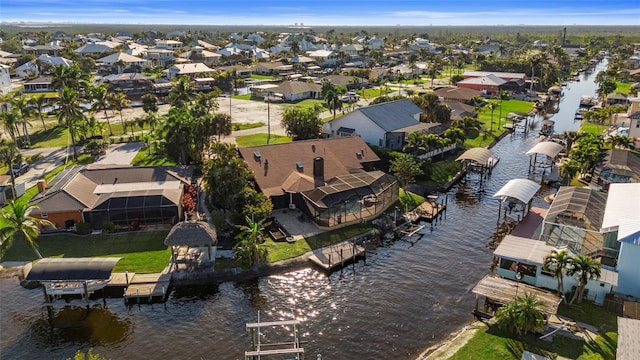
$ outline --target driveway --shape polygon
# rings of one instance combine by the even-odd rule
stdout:
[[[124,165],[130,165],[135,157],[142,146],[142,142],[129,142],[126,143],[110,145],[106,152],[106,154],[94,162],[95,164]]]

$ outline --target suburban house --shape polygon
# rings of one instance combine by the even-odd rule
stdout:
[[[340,48],[340,50],[351,56],[359,56],[363,54],[364,50],[364,46],[360,44],[349,44]]]
[[[23,49],[25,54],[30,54],[38,56],[43,55],[58,56],[60,51],[63,47],[52,45],[35,45],[33,46],[25,46]]]
[[[354,76],[340,75],[328,75],[324,77],[323,76],[322,80],[326,80],[335,85],[345,86],[349,90],[360,89],[364,86],[369,85],[369,81],[370,80]]]
[[[466,88],[479,91],[484,95],[490,95],[497,94],[503,87],[507,82],[507,81],[493,74],[488,74],[490,75],[479,77],[469,77],[462,80],[457,83],[458,87]]]
[[[175,63],[175,59],[174,52],[170,50],[164,49],[153,48],[151,49],[147,49],[145,59],[152,61],[150,62],[162,66],[167,66]]]
[[[325,50],[324,49],[320,50],[310,51],[305,55],[315,60],[316,64],[320,66],[324,66],[328,67],[336,65],[337,61],[337,57],[335,52],[331,50]]]
[[[461,102],[455,101],[445,101],[444,104],[448,106],[451,111],[450,120],[452,121],[461,119],[465,117],[471,117],[475,118],[477,115],[473,106]]]
[[[151,224],[175,224],[183,217],[182,200],[185,187],[189,185],[192,169],[186,168],[152,166],[146,167],[121,166],[91,167],[77,166],[66,169],[55,177],[49,186],[33,198],[31,203],[40,207],[31,215],[53,222],[57,228],[64,227],[69,228],[80,222],[90,223],[93,229],[101,229],[103,225],[110,222],[120,226],[130,226],[133,222],[140,225]]]
[[[202,62],[211,63],[218,62],[222,57],[222,55],[207,50],[200,46],[194,46],[188,51],[184,52],[179,55],[180,58],[185,59],[189,61],[198,61]]]
[[[25,63],[19,66],[14,69],[16,76],[20,78],[29,78],[37,76],[40,73],[39,68],[35,60],[33,60]]]
[[[331,227],[353,223],[376,217],[394,203],[398,198],[398,182],[394,177],[383,172],[374,170],[374,163],[379,160],[378,156],[357,136],[347,138],[316,139],[279,144],[239,148],[240,155],[254,175],[257,187],[266,195],[270,197],[276,209],[299,209],[321,227]]]
[[[460,102],[467,103],[471,102],[475,97],[481,96],[481,92],[470,88],[460,87],[443,87],[433,91],[444,101],[456,101]]]
[[[118,52],[99,59],[95,62],[99,65],[112,67],[113,66],[118,66],[118,72],[122,72],[128,69],[134,69],[138,71],[142,71],[146,66],[146,60],[123,52]]]
[[[121,46],[121,43],[109,41],[100,41],[96,42],[89,42],[82,46],[74,50],[78,55],[83,56],[89,54],[98,54],[109,53],[113,51],[117,48]]]
[[[606,189],[612,183],[619,183],[640,182],[640,155],[628,150],[618,149],[611,149],[606,151],[606,155],[594,172],[592,183],[595,182],[597,186]]]
[[[485,77],[491,75],[493,75],[506,81],[511,81],[520,80],[527,81],[527,77],[525,73],[496,72],[484,71],[466,70],[463,74],[464,79]]]
[[[39,92],[50,92],[55,90],[51,87],[52,83],[52,77],[38,77],[38,78],[25,82],[23,91],[26,93]]]
[[[411,44],[421,49],[426,49],[431,53],[437,52],[436,51],[436,49],[434,45],[427,39],[419,38],[414,39]]]
[[[237,77],[240,78],[246,78],[250,77],[253,72],[253,68],[251,67],[239,66],[219,66],[215,68],[221,72],[227,72],[231,73],[235,71]]]
[[[426,133],[440,125],[439,123],[423,123],[419,120],[422,109],[409,100],[403,99],[360,108],[341,117],[323,124],[323,134],[330,137],[346,137],[357,136],[362,138],[366,143],[395,150],[400,150],[404,147],[407,134],[414,132],[421,132]]]
[[[174,51],[178,51],[183,49],[183,43],[179,41],[173,40],[155,40],[155,42],[156,48]]]
[[[287,72],[292,70],[292,65],[286,65],[281,62],[258,62],[254,67],[253,72],[257,74],[264,75],[277,75],[282,73],[280,72]]]
[[[543,241],[510,235],[506,235],[494,252],[494,261],[495,273],[500,276],[527,284],[542,288],[551,289],[557,289],[557,280],[552,273],[543,269],[544,259],[554,250],[560,250],[552,246],[548,245]],[[587,297],[599,305],[603,304],[605,296],[613,291],[614,287],[618,285],[618,272],[603,267],[600,278],[589,281],[586,288]],[[565,275],[563,279],[565,291],[569,291],[574,287],[578,287],[578,282],[575,278]]]
[[[152,77],[146,76],[139,73],[123,73],[119,74],[114,74],[103,77],[102,82],[109,84],[112,89],[118,92],[122,92],[128,94],[144,94],[152,91],[153,89],[154,82]]]
[[[172,79],[177,76],[188,76],[193,78],[198,74],[206,74],[215,72],[215,70],[210,68],[202,63],[190,63],[188,64],[175,64],[165,71],[167,74],[169,79]]]
[[[285,81],[268,90],[271,92],[281,94],[283,99],[286,101],[297,101],[307,99],[320,99],[322,87],[318,84],[299,81]]]

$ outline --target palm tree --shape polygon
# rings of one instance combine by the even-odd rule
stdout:
[[[111,94],[109,90],[109,85],[105,83],[99,85],[92,88],[90,92],[90,95],[94,102],[91,106],[91,110],[94,112],[99,111],[104,111],[104,117],[108,123],[109,131],[109,135],[112,136],[113,134],[107,111],[110,106],[110,102],[109,102]]]
[[[112,109],[118,111],[120,115],[121,121],[123,128],[123,134],[127,133],[126,132],[126,126],[123,117],[122,111],[129,106],[130,101],[125,94],[121,93],[112,93],[109,97],[109,104]]]
[[[411,153],[415,155],[419,155],[421,151],[427,151],[424,142],[424,135],[419,132],[412,132],[407,135],[406,142],[405,147],[404,145],[403,151]]]
[[[17,96],[19,97],[14,97],[11,103],[13,108],[15,108],[19,116],[19,122],[23,128],[23,135],[25,136],[24,143],[26,146],[30,145],[30,140],[28,131],[27,126],[31,124],[29,124],[29,119],[32,114],[32,110],[29,99],[25,96]]]
[[[565,150],[566,156],[569,156],[574,142],[579,136],[578,132],[574,131],[565,131],[562,135],[563,140],[564,138],[565,144]]]
[[[185,76],[180,76],[173,84],[169,93],[169,101],[173,107],[180,107],[185,106],[193,101],[195,94],[195,90],[191,83],[191,79]]]
[[[5,132],[9,134],[14,144],[17,146],[17,138],[16,134],[17,130],[17,126],[19,122],[19,115],[15,109],[11,109],[10,111],[0,113],[0,117],[2,121]]]
[[[36,110],[41,120],[43,127],[43,128],[46,132],[47,128],[44,119],[43,115],[44,109],[48,104],[48,99],[44,96],[46,95],[37,95],[39,96],[34,96],[30,98],[29,102],[32,107],[32,108]]]
[[[57,116],[59,121],[63,121],[66,122],[71,138],[71,144],[73,151],[74,160],[77,159],[76,141],[75,132],[75,122],[83,118],[84,116],[81,109],[77,94],[79,93],[65,86],[59,95],[58,101],[59,103],[59,110]]]
[[[609,137],[606,142],[610,144],[612,148],[627,149],[631,149],[631,150],[635,148],[635,143],[632,137],[621,135],[615,135],[610,137]]]
[[[326,91],[324,99],[326,103],[329,110],[333,112],[333,119],[336,120],[336,114],[337,110],[342,110],[342,105],[341,96],[338,90],[334,86]]]
[[[489,102],[487,105],[488,108],[491,112],[490,128],[490,132],[494,131],[493,130],[493,119],[494,111],[497,106],[498,105],[494,102]]]
[[[543,302],[537,298],[534,294],[528,293],[523,296],[517,296],[510,302],[498,309],[496,317],[499,327],[509,331],[515,331],[518,335],[525,334],[531,331],[541,331],[544,327],[544,317],[542,311]]]
[[[10,200],[0,213],[0,219],[4,220],[4,225],[0,232],[0,239],[2,242],[0,245],[0,256],[11,246],[12,242],[15,238],[19,238],[27,242],[32,248],[39,259],[43,258],[37,247],[36,240],[40,234],[40,227],[53,225],[50,221],[34,218],[29,215],[37,207],[26,203]]]
[[[0,148],[0,164],[4,165],[8,167],[11,180],[13,198],[16,199],[15,176],[14,172],[12,169],[14,164],[20,164],[22,161],[22,157],[20,152],[14,142],[13,144],[1,145]]]
[[[559,170],[560,174],[567,177],[567,183],[571,183],[571,180],[579,173],[582,168],[582,166],[579,162],[571,158],[566,160],[560,165]]]
[[[247,216],[245,218],[247,225],[237,226],[242,231],[235,237],[240,240],[234,247],[233,257],[240,264],[242,268],[247,269],[265,260],[268,252],[264,244],[264,233],[265,227],[269,225],[265,223],[265,219],[257,221]]]
[[[429,78],[430,76],[431,82],[431,87],[435,86],[434,85],[434,80],[437,76],[438,75],[438,71],[436,67],[433,65],[429,68],[428,73]]]
[[[571,265],[572,258],[566,249],[558,250],[553,249],[549,255],[545,257],[543,264],[543,270],[552,272],[554,276],[557,280],[557,291],[563,298],[566,304],[566,298],[564,298],[564,294],[563,277],[568,265]]]
[[[501,89],[500,89],[498,93],[498,98],[500,102],[499,114],[498,125],[498,129],[499,131],[502,112],[503,100],[508,99],[508,95],[507,92]]]
[[[582,302],[584,294],[584,290],[589,280],[599,278],[601,273],[601,264],[593,259],[589,257],[577,254],[572,258],[571,265],[567,270],[567,275],[572,276],[577,275],[578,286],[569,304],[573,304],[576,299],[578,303]]]

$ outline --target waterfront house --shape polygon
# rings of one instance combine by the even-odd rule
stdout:
[[[455,101],[465,103],[469,103],[475,98],[481,96],[481,92],[470,88],[460,87],[444,87],[433,90],[442,100],[447,102],[451,101]]]
[[[66,169],[55,177],[48,187],[33,198],[31,203],[39,207],[31,215],[53,222],[57,228],[69,228],[80,222],[90,223],[92,228],[101,229],[106,222],[126,227],[136,224],[143,226],[147,224],[174,224],[183,217],[182,198],[185,187],[189,185],[192,169],[155,166],[144,167],[122,166],[95,166],[91,167],[77,166]]]
[[[258,189],[271,198],[275,209],[299,209],[319,226],[332,227],[374,218],[394,203],[398,197],[398,183],[394,177],[383,172],[374,170],[374,163],[381,159],[358,137],[318,139],[271,145],[240,148],[239,153],[254,176]]]
[[[541,288],[555,290],[557,286],[557,280],[552,273],[543,269],[544,259],[554,250],[558,249],[542,241],[515,236],[507,235],[501,242],[494,252],[494,263],[495,273],[502,277]],[[618,273],[614,270],[602,268],[600,278],[588,281],[586,288],[587,298],[600,305],[602,304],[606,295],[612,293],[614,288],[618,285]],[[569,291],[574,287],[578,287],[578,282],[575,278],[565,275],[563,279],[565,291]]]
[[[114,91],[121,92],[128,94],[144,94],[152,91],[154,83],[152,77],[146,76],[139,73],[123,73],[119,74],[114,74],[103,77],[102,82],[109,84]]]
[[[594,172],[592,183],[605,189],[612,183],[619,183],[640,182],[640,155],[629,150],[617,149],[611,149],[606,151],[606,155]]]
[[[143,59],[135,56],[133,56],[123,52],[118,52],[96,60],[96,65],[101,66],[111,67],[115,66],[118,68],[118,72],[120,73],[126,70],[130,70],[141,71],[146,68],[147,61]]]
[[[513,81],[520,80],[527,81],[527,77],[525,73],[498,72],[468,70],[466,70],[463,74],[464,79],[486,77],[490,75],[493,75],[506,81]]]
[[[377,104],[357,109],[339,118],[328,122],[323,125],[323,134],[329,137],[343,137],[360,136],[366,143],[395,150],[400,150],[404,147],[407,134],[414,132],[426,133],[439,127],[440,123],[423,123],[419,120],[422,109],[407,99],[393,101]]]
[[[493,74],[488,74],[490,75],[479,77],[469,77],[462,80],[457,83],[457,86],[460,87],[467,88],[479,91],[484,95],[490,95],[497,94],[499,91],[507,81]]]

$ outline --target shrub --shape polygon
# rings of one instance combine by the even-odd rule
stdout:
[[[76,227],[76,233],[80,235],[84,235],[88,234],[92,232],[92,228],[90,224],[85,222],[80,222],[75,225]]]
[[[104,224],[103,223],[102,231],[106,233],[112,233],[116,231],[117,229],[117,225],[112,222],[108,222]]]

